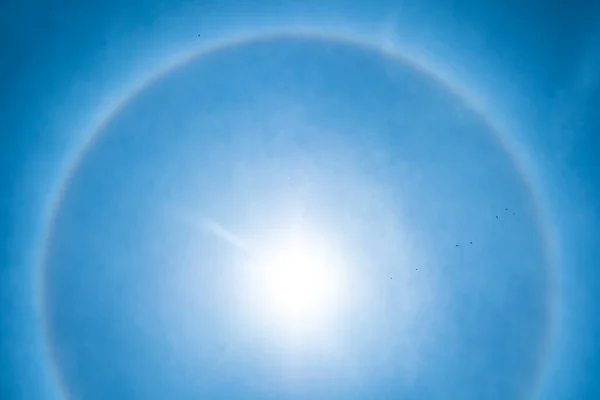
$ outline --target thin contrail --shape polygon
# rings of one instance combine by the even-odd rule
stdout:
[[[230,244],[236,248],[245,252],[250,252],[251,250],[250,246],[241,238],[230,231],[214,220],[202,216],[196,215],[180,208],[176,206],[173,210],[176,217],[187,224],[191,224],[200,229],[201,229]]]
[[[229,231],[217,222],[213,220],[202,218],[202,224],[203,228],[218,237],[224,240],[234,246],[244,251],[248,252],[250,249],[246,242],[233,233]]]

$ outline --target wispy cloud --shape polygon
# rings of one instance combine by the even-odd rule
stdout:
[[[227,229],[217,222],[210,219],[202,218],[201,221],[203,228],[209,232],[217,237],[238,248],[244,251],[249,252],[250,248],[246,242],[242,239]]]

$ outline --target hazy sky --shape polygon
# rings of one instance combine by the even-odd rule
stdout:
[[[466,1],[322,2],[200,1],[5,3],[0,7],[1,48],[0,145],[0,398],[13,399],[217,399],[449,399],[594,399],[600,397],[598,343],[600,328],[598,256],[600,120],[600,4],[592,2],[484,2]]]

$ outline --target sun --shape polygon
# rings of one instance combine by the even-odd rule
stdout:
[[[342,254],[337,249],[333,242],[322,235],[302,229],[274,237],[267,241],[260,250],[251,267],[252,276],[250,292],[257,312],[262,321],[288,337],[303,337],[314,334],[320,334],[329,329],[341,310],[346,293],[347,282]]]
[[[314,324],[332,305],[335,300],[339,282],[335,275],[331,260],[323,249],[303,239],[289,243],[285,243],[264,261],[263,274],[263,287],[265,304],[274,317],[284,320],[286,324],[301,327]]]

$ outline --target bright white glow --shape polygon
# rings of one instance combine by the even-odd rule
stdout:
[[[330,240],[326,240],[322,235],[309,234],[305,231],[297,231],[270,241],[260,250],[251,267],[250,292],[258,313],[263,321],[291,339],[307,339],[306,336],[326,334],[337,317],[343,304],[346,284],[343,264],[341,255]]]
[[[305,243],[289,243],[278,251],[272,259],[266,260],[264,283],[265,297],[268,306],[277,318],[287,319],[289,323],[294,323],[302,326],[317,318],[320,311],[328,306],[335,297],[336,285],[335,277],[331,273],[331,268],[327,265],[329,261],[321,249],[313,247]]]

